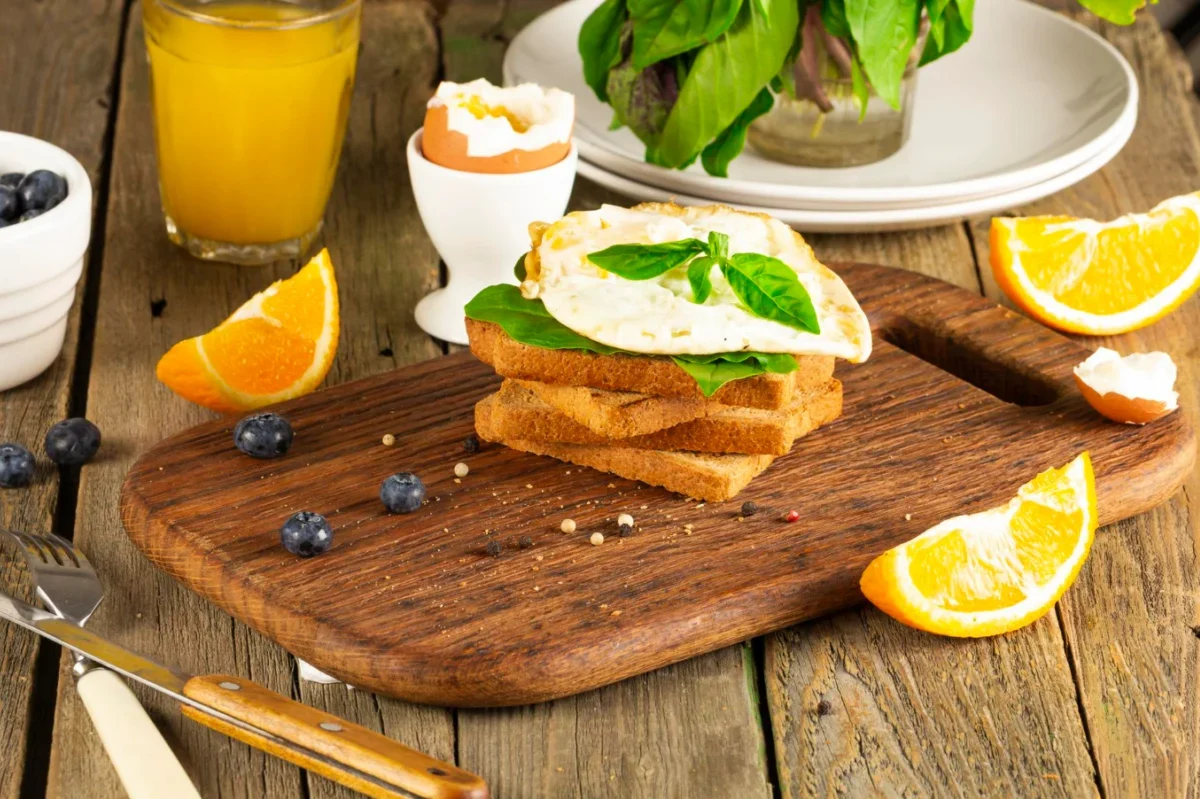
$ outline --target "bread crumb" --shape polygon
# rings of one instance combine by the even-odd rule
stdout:
[[[541,555],[537,555],[536,557],[535,555],[535,560],[540,562],[543,561],[543,556]]]
[[[630,514],[626,513],[623,513],[618,516],[617,520],[618,526],[624,525],[633,526],[634,522],[634,518]]]
[[[525,486],[526,489],[532,489],[533,487],[532,485],[527,483]]]
[[[906,513],[904,517],[906,521],[911,521],[912,517],[912,513]]]
[[[592,545],[597,546],[601,545],[604,541],[604,536],[600,532],[596,532],[591,535],[589,540]]]
[[[382,444],[385,446],[390,447],[394,445],[396,440],[394,435],[389,433],[382,436]]]
[[[466,477],[469,472],[469,468],[467,464],[463,462],[459,462],[454,467],[454,473],[456,477],[461,478]]]
[[[603,603],[599,605],[600,610],[601,609],[607,609],[608,607],[607,603]]]
[[[610,615],[615,617],[621,615],[621,611],[619,610],[613,610]]]
[[[462,480],[461,479],[456,477],[453,481],[457,484],[461,484],[462,482]]]

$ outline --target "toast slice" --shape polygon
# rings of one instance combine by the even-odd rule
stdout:
[[[494,431],[500,437],[539,442],[552,442],[583,445],[603,445],[649,450],[679,450],[696,452],[783,455],[790,450],[795,439],[838,417],[842,407],[842,391],[839,381],[831,380],[822,389],[797,396],[785,411],[721,406],[716,413],[647,434],[616,439],[606,437],[562,414],[546,403],[526,384],[506,380],[499,392],[484,399],[476,406],[476,426]]]
[[[786,407],[797,390],[802,392],[820,387],[833,376],[834,357],[805,355],[795,356],[800,368],[786,375],[770,373],[728,382],[711,397],[705,397],[692,377],[669,358],[663,357],[620,355],[605,355],[573,350],[550,350],[522,344],[509,337],[498,325],[467,318],[466,323],[471,351],[503,377],[561,385],[568,385],[712,402],[728,405],[776,410]]]
[[[598,443],[601,439],[618,439],[644,435],[710,415],[730,407],[713,402],[671,397],[659,397],[632,392],[621,392],[577,386],[557,385],[533,381],[506,380],[504,385],[522,388],[536,396],[541,403],[591,432]],[[511,396],[517,396],[515,389],[508,389]],[[590,440],[575,443],[595,443]]]
[[[662,487],[679,494],[710,502],[720,502],[734,497],[755,477],[769,467],[776,456],[768,455],[713,454],[638,449],[606,446],[535,442],[518,439],[495,438],[492,430],[479,427],[478,432],[483,438],[501,443],[509,448],[545,456],[610,473],[624,478]]]

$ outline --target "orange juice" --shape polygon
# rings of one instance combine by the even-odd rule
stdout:
[[[299,255],[317,233],[333,181],[344,134],[355,72],[361,13],[360,0],[224,2],[220,0],[144,0],[144,25],[151,70],[159,177],[163,207],[172,239],[203,257],[249,261]],[[280,243],[291,244],[291,251],[271,248]]]

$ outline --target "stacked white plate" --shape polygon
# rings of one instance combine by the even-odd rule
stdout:
[[[698,164],[678,172],[643,162],[644,145],[628,129],[609,130],[613,110],[599,101],[584,81],[576,43],[579,27],[599,0],[572,0],[539,17],[513,40],[504,60],[505,83],[533,82],[570,91],[577,97],[576,140],[580,175],[637,200],[674,200],[685,205],[722,202],[748,210],[768,213],[804,231],[872,231],[923,227],[1011,209],[1057,192],[1087,177],[1113,158],[1128,140],[1136,124],[1138,89],[1132,68],[1111,45],[1087,29],[1053,12],[1020,0],[992,0],[976,4],[974,37],[963,49],[921,70],[910,139],[897,154],[873,165],[839,169],[808,168],[779,164],[748,149],[731,164],[729,178],[709,177]]]

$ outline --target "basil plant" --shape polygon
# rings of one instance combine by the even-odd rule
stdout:
[[[816,53],[821,50],[843,75],[851,78],[855,96],[864,111],[871,92],[898,109],[904,73],[922,35],[926,40],[918,61],[923,66],[962,47],[972,35],[975,0],[606,0],[584,21],[578,40],[585,80],[600,100],[613,108],[613,127],[627,126],[646,145],[645,161],[682,170],[699,158],[708,174],[725,177],[731,160],[742,151],[750,123],[773,107],[775,93],[785,92],[814,102],[826,112],[832,107],[822,91]],[[1106,20],[1128,25],[1147,0],[1079,0],[1082,5]]]

